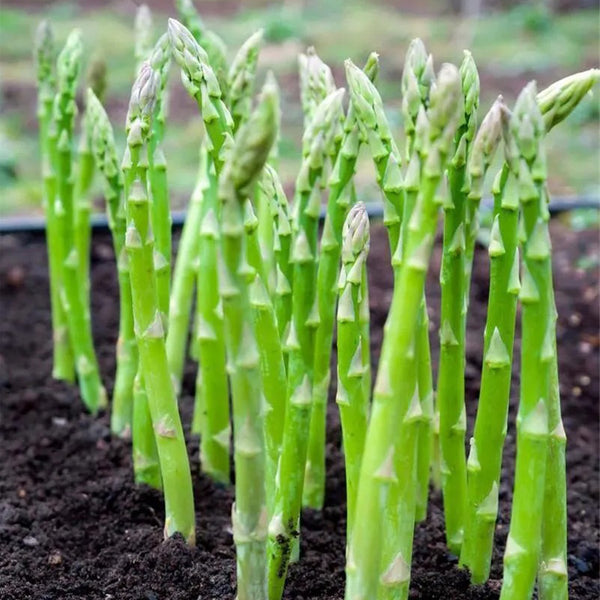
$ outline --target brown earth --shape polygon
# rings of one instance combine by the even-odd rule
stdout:
[[[188,435],[197,513],[198,547],[188,548],[180,538],[162,542],[163,507],[159,492],[133,485],[129,444],[110,437],[107,414],[94,419],[83,411],[76,388],[51,380],[51,339],[45,253],[43,237],[26,234],[0,236],[0,455],[0,597],[4,600],[233,600],[235,591],[235,560],[230,526],[231,490],[218,487],[198,472],[198,439]],[[558,340],[565,428],[568,436],[569,566],[570,598],[580,600],[599,597],[598,442],[599,438],[598,389],[599,328],[597,267],[581,268],[599,255],[597,232],[573,232],[554,222],[556,294],[559,313]],[[343,461],[336,405],[329,404],[326,504],[323,512],[303,512],[301,562],[291,567],[285,597],[289,600],[337,600],[343,598],[345,509]],[[470,587],[467,575],[445,548],[440,495],[433,494],[428,520],[416,528],[411,599],[490,599],[499,597],[502,551],[509,522],[514,446],[515,384],[501,493],[497,548],[490,581],[483,587]],[[94,240],[92,272],[94,332],[102,371],[110,389],[114,367],[114,345],[117,328],[117,296],[114,264],[109,237],[100,233]],[[487,255],[480,250],[476,257],[469,323],[465,380],[471,426],[476,403],[487,290]],[[384,230],[374,227],[370,265],[373,358],[376,362],[391,289]],[[439,297],[437,281],[438,248],[428,283],[434,347]],[[181,406],[184,420],[189,426],[195,367],[188,363]]]

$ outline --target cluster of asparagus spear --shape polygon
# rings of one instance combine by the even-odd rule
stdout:
[[[175,2],[183,23],[170,19],[167,32],[152,46],[152,19],[147,7],[140,7],[136,22],[136,74],[126,120],[127,145],[120,162],[109,119],[101,103],[104,85],[99,66],[87,90],[78,150],[74,150],[76,98],[82,63],[81,35],[73,31],[56,59],[49,24],[41,24],[35,40],[54,343],[54,377],[71,382],[76,372],[84,404],[94,413],[107,406],[92,339],[89,297],[90,188],[95,171],[101,178],[117,264],[120,301],[119,339],[111,411],[112,433],[132,439],[135,480],[164,490],[166,537],[179,531],[191,545],[196,540],[192,479],[177,401],[187,349],[198,364],[192,430],[201,435],[201,470],[220,484],[230,484],[230,450],[235,462],[235,502],[232,509],[239,600],[280,600],[289,563],[298,559],[301,507],[323,508],[325,483],[325,422],[335,321],[337,325],[337,395],[346,465],[347,509],[347,600],[408,598],[414,524],[426,518],[430,480],[442,489],[448,546],[479,584],[488,579],[494,538],[503,444],[506,433],[517,305],[522,304],[522,350],[515,481],[511,524],[504,560],[503,599],[530,598],[537,578],[540,599],[567,598],[565,440],[560,414],[544,134],[568,115],[599,78],[596,69],[569,77],[537,94],[533,82],[521,92],[512,112],[499,97],[478,126],[479,78],[473,58],[467,51],[459,68],[445,63],[437,74],[421,40],[410,43],[401,80],[404,146],[398,147],[376,86],[378,56],[372,53],[362,70],[346,61],[347,109],[329,68],[312,49],[300,57],[301,97],[305,121],[301,160],[291,207],[277,172],[277,144],[280,116],[278,86],[270,73],[255,103],[253,91],[262,34],[258,31],[245,42],[229,64],[222,40],[206,28],[189,0]],[[167,126],[167,80],[172,61],[180,68],[183,86],[197,102],[204,124],[197,177],[171,278],[171,228],[167,164],[161,147]],[[464,389],[466,316],[480,202],[493,156],[502,145],[505,159],[493,183],[494,217],[489,246],[490,288],[478,410],[467,458]],[[371,155],[383,199],[394,286],[373,392],[371,378],[368,281],[369,221],[364,203],[358,201],[353,176],[361,146]],[[441,212],[443,216],[440,348],[435,401],[424,285]],[[327,207],[320,237],[319,221],[323,204]]]

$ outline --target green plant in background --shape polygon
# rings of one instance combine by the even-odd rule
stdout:
[[[199,361],[192,431],[200,434],[201,469],[222,485],[230,483],[231,391],[236,490],[232,518],[237,557],[238,599],[281,599],[289,563],[298,558],[301,506],[323,507],[326,402],[337,304],[337,390],[347,477],[347,600],[408,598],[415,522],[426,518],[430,472],[441,471],[448,545],[478,584],[487,580],[493,546],[518,297],[523,305],[521,392],[517,430],[518,453],[511,527],[504,559],[503,598],[530,598],[537,576],[540,599],[567,597],[566,542],[565,438],[561,420],[543,136],[576,107],[600,76],[596,69],[563,78],[536,96],[533,83],[522,92],[512,114],[498,98],[476,131],[479,80],[469,52],[459,68],[444,64],[436,80],[432,59],[419,39],[410,43],[401,84],[405,142],[401,154],[374,80],[378,70],[378,56],[371,53],[363,70],[345,63],[351,98],[345,113],[329,67],[310,49],[300,60],[300,85],[304,116],[303,154],[290,211],[278,169],[279,89],[270,72],[252,111],[254,82],[263,33],[252,34],[229,64],[222,41],[205,27],[189,0],[175,3],[186,26],[174,20],[153,46],[150,11],[141,6],[136,23],[137,72],[126,121],[127,147],[119,169],[112,127],[101,102],[102,77],[87,91],[79,152],[73,152],[75,96],[81,63],[79,34],[71,34],[54,70],[54,50],[47,24],[37,33],[38,107],[46,205],[56,375],[68,379],[76,367],[84,400],[94,412],[105,399],[91,342],[89,299],[89,185],[94,171],[100,173],[117,264],[121,315],[110,428],[119,436],[132,435],[135,479],[164,491],[167,537],[179,531],[191,544],[195,538],[192,480],[177,402],[191,327],[191,355]],[[490,287],[479,404],[469,457],[464,454],[464,340],[470,276],[485,177],[503,134],[505,162],[495,180],[493,218],[489,239]],[[204,125],[197,178],[172,278],[169,186],[162,146],[166,138],[168,74],[171,55],[181,69],[183,85],[198,104]],[[368,279],[369,220],[355,190],[354,175],[361,144],[367,145],[382,193],[395,283],[371,406]],[[434,437],[433,388],[425,286],[439,214],[444,211],[444,233],[441,284],[442,305],[438,381],[439,441]],[[327,187],[327,209],[319,245],[317,224]],[[191,319],[194,290],[197,310]]]

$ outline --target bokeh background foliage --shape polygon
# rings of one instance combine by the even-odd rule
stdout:
[[[413,37],[421,37],[440,65],[444,61],[460,62],[463,48],[470,48],[478,65],[482,82],[482,115],[500,92],[511,106],[519,90],[529,79],[536,79],[540,88],[572,72],[597,66],[600,49],[600,23],[597,0],[568,0],[517,2],[502,0],[362,0],[289,0],[281,3],[258,0],[202,0],[195,3],[207,24],[226,40],[231,55],[256,28],[264,27],[267,40],[260,59],[259,83],[267,69],[273,69],[282,88],[283,129],[280,144],[280,170],[289,190],[299,161],[302,121],[297,74],[297,54],[311,44],[332,68],[338,85],[343,85],[343,60],[348,57],[360,65],[373,49],[381,54],[379,86],[393,124],[401,130],[399,81],[406,48]],[[95,58],[105,59],[108,69],[107,108],[122,148],[124,143],[123,127],[134,68],[132,28],[136,6],[134,0],[84,1],[2,0],[0,11],[0,216],[42,214],[37,136],[35,75],[31,57],[31,41],[35,27],[43,17],[52,20],[58,42],[62,43],[71,28],[82,29],[88,63]],[[550,133],[548,143],[551,193],[563,196],[596,195],[600,192],[598,134],[600,107],[597,97],[581,104],[564,125]],[[202,125],[197,108],[176,80],[179,72],[173,68],[170,116],[165,143],[174,208],[184,208],[195,180]],[[359,191],[363,200],[378,199],[369,160],[365,156],[358,166]],[[157,37],[166,27],[167,17],[175,14],[172,0],[146,0],[153,12]]]

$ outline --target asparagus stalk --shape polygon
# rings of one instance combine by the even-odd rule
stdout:
[[[227,355],[232,388],[234,431],[234,454],[236,469],[236,498],[232,513],[234,540],[236,544],[238,585],[237,596],[238,600],[259,600],[267,598],[266,555],[267,514],[265,500],[265,440],[263,432],[263,413],[259,357],[253,325],[245,253],[247,249],[244,231],[244,203],[252,193],[253,186],[267,159],[276,135],[277,121],[276,97],[268,88],[263,91],[259,104],[239,133],[220,177],[219,194],[222,204],[221,239],[222,271],[219,283],[223,307]]]
[[[483,583],[488,577],[492,549],[498,498],[498,491],[503,443],[506,433],[517,300],[520,287],[517,231],[518,217],[518,171],[511,170],[508,165],[518,166],[513,155],[515,146],[508,129],[505,125],[507,165],[499,173],[494,184],[494,219],[488,252],[490,259],[490,278],[488,308],[484,339],[483,366],[477,416],[467,465],[468,482],[464,540],[461,552],[461,562],[470,568],[473,582]],[[503,120],[506,121],[507,110],[500,96],[496,101],[484,119],[475,139],[469,163],[470,198],[482,194],[482,186],[486,173],[499,143]]]
[[[414,457],[415,447],[396,445],[397,431],[403,420],[407,426],[412,420],[411,401],[415,385],[410,386],[413,362],[415,330],[437,219],[438,207],[434,199],[463,109],[459,71],[451,65],[444,65],[439,73],[437,87],[431,92],[427,133],[423,137],[427,145],[420,151],[423,164],[423,182],[411,222],[407,230],[406,251],[396,279],[392,304],[386,327],[370,420],[364,449],[354,522],[347,560],[346,599],[375,598],[380,584],[396,587],[403,594],[409,580],[410,551],[412,540],[412,525],[405,528],[408,539],[399,540],[394,559],[390,564],[382,565],[382,546],[385,539],[384,522],[384,511],[391,484],[395,482],[408,492],[415,489]],[[360,72],[348,64],[348,78],[351,79]],[[397,472],[395,466],[400,463],[405,463],[409,470]],[[414,511],[402,515],[408,521],[414,520]]]
[[[117,266],[120,310],[119,315],[119,332],[116,352],[117,362],[111,414],[111,432],[122,437],[129,437],[132,431],[133,387],[134,378],[137,370],[138,356],[134,330],[128,260],[125,246],[126,217],[123,190],[124,183],[117,159],[113,130],[107,115],[92,89],[88,89],[87,98],[87,118],[91,131],[91,144],[98,171],[104,176],[106,205],[109,227],[111,231]]]
[[[134,56],[136,60],[136,73],[140,69],[143,63],[148,60],[153,48],[153,20],[151,11],[147,4],[142,4],[137,7],[134,24]]]
[[[328,65],[323,62],[316,53],[314,47],[309,47],[305,54],[300,54],[298,59],[300,82],[300,94],[302,107],[304,115],[304,127],[305,131],[309,127],[317,108],[328,95],[335,91],[336,87],[331,70]]]
[[[551,332],[553,347],[550,369],[550,383],[548,407],[548,425],[549,431],[543,513],[541,557],[538,575],[539,596],[541,600],[561,600],[568,597],[568,575],[566,561],[567,539],[567,509],[565,448],[566,440],[561,415],[555,326],[556,320],[556,313],[553,289],[551,285],[550,290],[550,303],[554,310]],[[600,70],[593,69],[561,80],[538,94],[537,99],[543,116],[546,132],[567,116],[600,78]],[[551,271],[551,263],[547,268]]]
[[[155,253],[154,262],[157,280],[157,287],[159,306],[165,323],[168,324],[171,270],[171,218],[167,177],[167,164],[161,145],[164,134],[167,102],[167,87],[170,64],[170,45],[168,36],[165,32],[159,39],[149,57],[150,66],[160,75],[160,85],[157,92],[154,115],[149,143],[149,167],[148,174],[151,197],[151,207],[155,238]]]
[[[344,124],[344,132],[340,148],[328,183],[329,191],[325,221],[321,240],[319,262],[317,274],[317,294],[319,321],[315,335],[314,366],[314,382],[310,431],[304,489],[304,504],[313,508],[321,509],[323,505],[325,484],[325,445],[326,411],[330,379],[330,368],[334,318],[337,297],[336,280],[339,268],[342,240],[342,228],[351,200],[352,180],[361,143],[356,121],[356,112],[351,103]],[[373,52],[369,57],[363,70],[372,82],[375,78],[378,70],[378,56]]]
[[[52,129],[50,136],[51,152],[54,159],[57,178],[57,192],[54,208],[57,235],[60,240],[61,284],[60,296],[67,318],[69,335],[73,348],[76,370],[82,398],[87,408],[94,414],[106,405],[106,393],[101,383],[97,361],[93,344],[89,311],[85,307],[85,283],[79,280],[79,255],[75,246],[72,154],[73,126],[76,109],[75,96],[81,65],[82,44],[80,31],[76,30],[69,35],[66,43],[57,60],[57,94],[54,101]]]
[[[174,58],[181,68],[183,80],[188,91],[197,101],[201,111],[210,143],[208,149],[218,178],[224,158],[220,155],[226,135],[232,133],[233,120],[222,98],[221,87],[211,67],[207,54],[185,27],[174,19],[169,19],[169,37]],[[167,338],[167,349],[172,375],[178,390],[182,376],[186,342],[197,266],[198,248],[198,234],[202,215],[201,202],[190,204],[180,242],[180,248],[176,262],[171,299],[171,324]]]
[[[231,434],[229,420],[229,400],[222,309],[218,288],[219,280],[217,266],[219,239],[220,206],[217,195],[217,180],[212,162],[203,147],[201,163],[201,178],[199,178],[197,192],[201,206],[197,279],[197,336],[200,367],[198,371],[196,389],[195,426],[201,435],[200,457],[202,470],[218,481],[228,484],[230,479],[229,455]]]
[[[60,380],[74,381],[73,353],[69,337],[65,311],[60,298],[61,273],[60,250],[61,241],[57,231],[57,221],[54,209],[56,190],[55,149],[50,137],[50,132],[52,125],[52,110],[56,87],[54,68],[55,54],[54,37],[48,21],[43,21],[38,27],[35,37],[35,60],[37,68],[38,101],[37,112],[39,128],[40,151],[44,184],[43,197],[46,220],[46,233],[48,254],[53,342],[53,377]]]
[[[147,148],[155,99],[160,77],[148,64],[143,64],[132,89],[127,121],[127,138],[131,168],[125,176],[135,178],[132,184],[128,186],[126,247],[129,258],[134,320],[140,361],[140,372],[147,397],[155,436],[163,482],[165,502],[165,537],[179,531],[190,544],[194,544],[195,536],[193,496],[189,462],[174,390],[170,377],[166,354],[163,321],[159,310],[154,267],[154,242],[151,223],[147,184],[140,176],[140,161]]]
[[[79,277],[85,287],[85,308],[89,313],[90,307],[89,291],[90,285],[90,275],[89,271],[90,257],[91,229],[90,223],[91,203],[89,196],[89,191],[93,182],[95,167],[93,151],[91,147],[92,127],[88,122],[87,109],[81,120],[81,131],[78,149],[77,174],[74,192],[75,207],[74,212],[74,233],[75,239],[74,243],[79,257]],[[89,85],[99,99],[103,98],[106,85],[106,66],[103,61],[97,60],[91,64],[88,74]]]
[[[304,146],[309,149],[304,158],[296,183],[296,213],[295,230],[290,259],[293,264],[292,322],[286,344],[288,348],[288,389],[279,473],[279,484],[276,492],[275,511],[269,526],[269,600],[278,600],[281,596],[294,538],[297,538],[308,440],[307,434],[310,424],[313,367],[314,325],[316,315],[316,280],[318,223],[320,208],[320,195],[319,185],[327,155],[333,144],[335,131],[332,124],[339,122],[343,89],[329,95],[318,107],[304,138]]]
[[[418,152],[415,147],[416,127],[420,108],[428,106],[431,87],[435,79],[432,56],[427,54],[425,47],[421,40],[417,38],[411,42],[407,53],[401,82],[402,94],[402,108],[406,141],[406,155],[409,166],[404,186],[404,201],[401,228],[401,238],[405,238],[405,233],[416,201],[420,180]],[[427,513],[431,457],[434,443],[433,402],[433,390],[429,335],[429,322],[424,294],[417,323],[416,360],[417,386],[422,415],[418,421],[417,444],[417,473],[416,522],[424,520]],[[399,246],[396,250],[392,259],[393,264],[401,262],[403,248]]]
[[[359,202],[350,211],[344,223],[342,258],[342,266],[339,284],[339,304],[337,312],[338,331],[337,336],[338,360],[338,390],[336,401],[339,407],[345,457],[347,508],[347,546],[351,538],[362,454],[366,435],[370,393],[370,387],[365,386],[365,379],[369,379],[370,369],[368,350],[368,337],[365,339],[369,321],[368,300],[368,288],[366,274],[366,261],[369,248],[369,223],[365,205]]]
[[[520,294],[522,306],[521,382],[519,409],[517,420],[517,456],[511,520],[504,558],[504,576],[501,598],[530,598],[533,591],[540,554],[541,531],[543,514],[544,495],[530,492],[544,489],[548,441],[548,403],[550,388],[550,370],[554,352],[552,337],[554,329],[553,306],[551,302],[551,278],[550,245],[547,226],[549,215],[546,205],[543,184],[546,174],[541,140],[544,132],[544,122],[535,97],[535,85],[532,81],[519,95],[509,126],[518,152],[518,170],[519,196],[522,206],[524,232],[522,284]]]
[[[466,249],[465,224],[474,218],[473,214],[467,215],[467,204],[468,183],[466,179],[466,166],[476,125],[476,115],[479,98],[479,80],[475,63],[467,51],[460,68],[462,88],[464,99],[464,116],[456,137],[456,151],[448,166],[449,202],[444,205],[443,255],[440,276],[441,296],[440,335],[440,352],[437,387],[437,399],[440,418],[440,431],[439,435],[442,470],[442,487],[447,545],[453,554],[459,554],[464,534],[467,483],[464,438],[466,430],[466,420],[464,392],[466,310],[469,286],[466,275],[471,272],[467,262],[471,260],[472,250]]]
[[[292,227],[288,201],[276,170],[271,166],[267,164],[260,182],[262,196],[270,199],[271,213],[274,218],[274,227],[275,231],[273,249],[276,266],[276,283],[274,291],[274,298],[276,317],[280,339],[283,344],[288,335],[292,309],[292,298],[293,266],[290,260],[290,252],[292,233]]]

